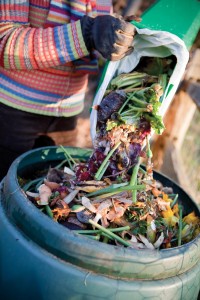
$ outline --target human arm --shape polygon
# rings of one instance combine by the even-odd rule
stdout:
[[[29,1],[24,1],[21,5],[19,2],[14,5],[12,0],[1,0],[0,6],[1,10],[0,15],[0,65],[7,69],[22,70],[41,69],[54,67],[66,64],[68,62],[84,57],[89,54],[82,36],[80,20],[75,22],[54,27],[44,28],[32,28],[29,23]]]
[[[13,5],[11,0],[1,0],[0,27],[0,65],[7,69],[27,70],[49,68],[59,66],[78,59],[87,56],[91,50],[95,49],[101,53],[104,58],[114,60],[120,59],[132,51],[132,44],[134,33],[134,27],[130,24],[118,18],[110,16],[100,16],[93,18],[85,16],[80,20],[75,22],[54,27],[44,28],[34,28],[29,25],[29,2],[24,1],[15,5]]]

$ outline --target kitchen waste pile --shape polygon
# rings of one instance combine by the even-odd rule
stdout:
[[[94,148],[90,157],[87,161],[81,162],[74,159],[68,152],[67,148],[61,147],[67,158],[56,167],[50,166],[43,177],[29,181],[21,179],[21,185],[27,196],[35,206],[55,221],[85,237],[113,245],[123,246],[138,249],[162,249],[176,247],[193,240],[200,233],[200,219],[193,211],[186,215],[180,201],[178,194],[174,194],[172,188],[163,186],[161,182],[156,181],[153,176],[152,155],[149,140],[152,131],[160,135],[164,129],[162,118],[159,114],[159,109],[162,99],[173,64],[173,58],[157,59],[144,58],[135,71],[128,74],[122,74],[114,78],[110,83],[100,105],[92,108],[97,110],[97,132],[94,143]],[[141,163],[141,159],[145,164],[145,168]]]

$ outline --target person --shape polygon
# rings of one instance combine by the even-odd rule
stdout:
[[[84,97],[88,82],[88,75],[97,71],[97,61],[95,53],[98,53],[108,60],[119,60],[132,51],[132,44],[135,32],[134,26],[120,17],[111,14],[112,5],[111,0],[68,0],[0,0],[0,7],[0,129],[0,180],[5,176],[13,160],[21,154],[37,146],[37,138],[49,132],[63,130],[72,130],[76,125],[76,117],[84,108]]]

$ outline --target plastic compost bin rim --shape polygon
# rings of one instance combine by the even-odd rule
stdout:
[[[118,276],[130,278],[135,271],[133,268],[135,263],[150,265],[157,265],[159,260],[167,265],[171,260],[176,264],[179,258],[182,265],[178,273],[182,273],[187,270],[187,266],[184,265],[183,255],[188,251],[194,253],[193,260],[188,268],[189,270],[199,259],[200,251],[196,252],[200,247],[200,236],[187,244],[174,248],[157,251],[145,250],[135,250],[118,246],[113,246],[98,242],[81,236],[77,236],[77,234],[52,220],[41,212],[29,201],[24,193],[19,186],[17,178],[17,170],[24,159],[49,151],[56,154],[58,147],[52,146],[50,147],[45,147],[29,151],[19,157],[13,162],[3,183],[4,187],[3,194],[4,198],[3,205],[7,215],[11,222],[15,223],[16,227],[26,235],[42,247],[51,253],[62,259],[84,268],[101,273],[105,273],[114,276]],[[161,174],[159,174],[177,186],[189,199],[198,212],[200,212],[194,201],[175,183]],[[148,279],[156,278],[156,274],[146,274],[145,271],[141,271],[140,278]],[[66,147],[74,152],[76,150],[84,151],[83,149],[75,147]],[[91,153],[89,149],[85,149],[86,153]],[[165,274],[166,278],[169,277],[169,274]],[[15,197],[15,201],[11,201]],[[178,275],[173,273],[173,276]]]

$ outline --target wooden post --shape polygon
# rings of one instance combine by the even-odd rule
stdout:
[[[179,90],[176,94],[165,116],[164,121],[166,128],[164,132],[161,136],[154,136],[152,145],[154,169],[159,170],[178,183],[195,199],[196,197],[196,193],[191,186],[190,178],[188,176],[185,170],[185,165],[181,155],[181,151],[186,133],[191,123],[195,112],[200,107],[197,105],[200,101],[200,93],[198,93],[199,86],[198,82],[200,78],[200,66],[197,59],[200,53],[198,48],[190,62],[185,76],[184,81]],[[190,148],[190,145],[186,146]]]

